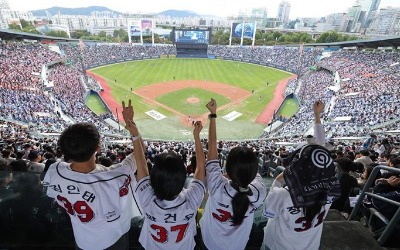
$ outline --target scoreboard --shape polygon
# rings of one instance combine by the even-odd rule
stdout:
[[[211,30],[210,28],[206,29],[175,29],[174,27],[173,32],[173,40],[175,44],[180,45],[186,44],[187,45],[207,45],[210,43],[211,39]]]

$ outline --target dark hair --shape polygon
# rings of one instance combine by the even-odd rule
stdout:
[[[1,152],[4,159],[5,158],[6,158],[10,156],[11,155],[11,151],[6,149]]]
[[[186,169],[183,161],[179,155],[171,151],[167,153],[162,153],[155,156],[154,161],[154,165],[151,172],[150,177],[150,182],[155,194],[158,199],[165,200],[173,200],[183,189],[186,178]]]
[[[354,152],[352,151],[348,151],[345,156],[345,157],[351,159],[349,160],[354,160],[355,158]]]
[[[352,171],[356,172],[361,173],[364,171],[364,165],[360,162],[353,162]]]
[[[56,162],[56,159],[54,158],[50,158],[46,160],[44,171],[43,171],[44,173],[47,172],[47,171],[51,165],[52,164]]]
[[[107,157],[99,157],[99,160],[98,160],[100,164],[106,167],[108,167],[112,165],[113,163],[111,159]]]
[[[371,173],[372,173],[373,169],[377,166],[379,166],[379,164],[377,163],[371,163],[365,166],[365,171],[367,172],[367,176],[364,177],[369,178]],[[378,178],[382,178],[382,175],[380,171],[378,171],[378,172],[374,179],[376,179],[372,182],[372,186],[375,186],[375,180],[380,179]]]
[[[46,154],[45,152],[43,156],[47,159],[55,158],[54,154],[50,152],[46,152]]]
[[[319,214],[323,205],[317,203],[311,206],[306,207],[302,207],[304,215],[305,215],[306,221],[312,221],[315,217],[318,213]]]
[[[42,193],[42,187],[40,183],[40,180],[38,176],[32,173],[26,172],[28,173],[19,173],[14,176],[15,177],[15,181],[13,180],[14,186],[13,184],[13,189],[14,193],[18,193],[21,195],[21,199],[30,204],[36,199],[39,198]]]
[[[99,145],[100,141],[100,137],[99,133],[97,129],[93,124],[89,123],[78,123],[70,126],[62,132],[58,143],[62,152],[63,152],[65,157],[73,161],[80,162],[84,162],[89,160],[93,155],[96,151]]]
[[[21,171],[26,172],[27,170],[27,164],[24,160],[21,159],[13,161],[9,164],[12,169],[12,171]]]
[[[226,166],[226,170],[229,177],[232,181],[232,186],[240,188],[248,188],[248,186],[254,179],[258,171],[258,160],[256,155],[251,148],[244,147],[239,146],[231,149],[227,157]],[[250,204],[250,199],[249,201],[248,195],[250,191],[246,192],[242,192],[238,191],[232,199],[232,206],[233,214],[232,219],[233,225],[237,226],[241,224],[245,217],[246,212]]]
[[[353,165],[353,161],[349,160],[351,159],[345,158],[339,158],[334,161],[339,165],[341,170],[344,172],[348,172],[353,171],[354,167]]]
[[[391,157],[389,160],[389,162],[393,164],[395,166],[400,165],[400,158],[395,157]]]
[[[12,170],[10,166],[8,166],[7,161],[4,159],[0,159],[0,187],[6,184],[5,182],[9,177],[10,179],[10,174]]]
[[[24,152],[22,151],[18,151],[16,154],[16,159],[22,159],[24,155]]]

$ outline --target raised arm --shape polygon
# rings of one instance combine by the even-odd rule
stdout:
[[[216,120],[217,114],[216,116],[217,105],[216,101],[212,98],[207,104],[206,106],[210,112],[209,117],[209,129],[208,134],[209,132],[208,139],[208,155],[207,160],[214,160],[218,159],[217,145],[216,126]]]
[[[194,129],[193,132],[195,144],[196,162],[196,169],[194,174],[194,178],[199,180],[203,182],[205,181],[205,157],[203,149],[200,138],[200,133],[203,127],[201,121],[196,121],[194,125]]]
[[[314,135],[316,143],[320,145],[324,146],[326,142],[325,134],[323,126],[321,123],[321,113],[324,111],[325,107],[324,103],[322,101],[318,100],[316,101],[315,101],[313,105],[314,117]]]
[[[131,101],[129,98],[129,101],[128,106],[125,106],[125,102],[123,100],[122,105],[123,109],[122,114],[123,114],[123,118],[126,124],[126,128],[129,132],[130,133],[134,148],[134,156],[137,166],[137,179],[140,180],[145,177],[149,175],[143,149],[143,145],[139,131],[134,121],[133,122],[134,112],[132,105],[131,106]]]

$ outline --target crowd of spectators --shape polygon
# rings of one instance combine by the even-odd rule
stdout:
[[[322,70],[317,72],[308,72],[301,77],[295,80],[292,80],[288,86],[291,91],[296,89],[299,84],[299,92],[297,95],[301,104],[298,112],[275,133],[271,135],[278,137],[284,136],[289,136],[302,135],[310,128],[313,117],[312,104],[314,100],[319,99],[326,103],[326,109],[329,109],[330,100],[334,92],[327,88],[333,85],[333,75],[328,71]],[[290,94],[294,92],[286,92]]]
[[[400,54],[396,53],[378,52],[357,52],[341,51],[334,53],[317,64],[320,66],[326,68],[334,72],[338,72],[342,80],[330,113],[328,115],[328,120],[338,117],[351,116],[351,121],[343,124],[342,131],[333,132],[333,135],[343,135],[360,134],[366,131],[354,129],[384,124],[400,116],[400,110],[398,109],[400,94],[400,68],[397,64],[400,60]]]
[[[310,71],[289,82],[285,91],[285,95],[295,93],[300,101],[299,111],[278,131],[273,136],[297,135],[304,134],[310,126],[311,110],[309,109],[310,101],[320,97],[328,104],[325,114],[326,128],[329,137],[346,136],[363,136],[372,132],[372,126],[389,124],[399,117],[400,112],[398,108],[400,94],[400,68],[398,64],[400,57],[398,53],[377,52],[379,53],[365,52],[337,51],[317,63],[319,70],[316,72]],[[334,76],[335,71],[340,75],[340,84],[336,82]],[[396,124],[393,129],[400,128]]]
[[[39,44],[29,44],[14,42],[10,42],[6,43],[0,43],[0,89],[7,89],[17,90],[26,89],[36,89],[40,88],[39,83],[43,65],[45,65],[60,58],[60,55],[52,51],[45,48]]]
[[[92,90],[97,91],[95,92],[99,92],[103,89],[102,88],[100,84],[97,80],[90,76],[87,76],[86,88]]]
[[[57,107],[76,122],[91,121],[103,132],[110,132],[110,128],[102,121],[107,118],[113,118],[111,114],[96,116],[84,103],[85,88],[82,81],[84,77],[80,70],[92,65],[121,60],[157,57],[163,54],[172,54],[176,52],[174,46],[102,45],[84,45],[82,49],[79,45],[65,44],[60,45],[66,57],[75,67],[70,67],[63,64],[55,64],[48,69],[48,78],[55,86],[50,90],[44,90],[37,75],[31,73],[40,73],[43,66],[62,57],[40,45],[13,43],[2,43],[0,47],[0,115],[3,119],[25,123],[29,126],[11,122],[0,121],[0,200],[18,193],[18,199],[27,204],[25,209],[21,209],[21,202],[0,202],[0,226],[2,230],[16,222],[16,218],[23,213],[30,218],[31,225],[35,228],[45,220],[56,221],[56,217],[50,217],[46,210],[52,206],[44,206],[37,200],[52,203],[48,200],[42,200],[43,195],[40,181],[51,163],[62,160],[62,155],[57,146],[57,138],[48,136],[35,134],[40,127],[42,132],[54,132],[63,130],[68,124],[57,111]],[[313,114],[311,107],[314,100],[319,99],[326,103],[325,117],[326,123],[325,128],[330,136],[357,135],[365,135],[371,131],[366,127],[389,121],[400,114],[398,107],[400,95],[399,68],[395,64],[400,59],[397,53],[338,52],[318,63],[322,69],[315,72],[307,72],[308,68],[315,64],[319,50],[307,50],[300,52],[295,48],[247,47],[234,47],[210,46],[208,53],[220,57],[264,63],[300,73],[298,78],[290,81],[285,93],[290,94],[298,90],[297,96],[301,105],[298,113],[287,122],[276,132],[271,135],[276,138],[251,141],[219,141],[218,146],[219,156],[223,166],[225,157],[233,147],[240,145],[254,149],[260,160],[260,171],[268,177],[269,170],[262,171],[268,162],[275,166],[284,165],[283,160],[301,142],[305,140],[304,134],[311,126]],[[376,164],[400,167],[399,162],[400,137],[379,137],[373,140],[331,141],[331,153],[336,160],[343,157],[353,162],[365,162],[363,157],[369,157],[370,161]],[[186,164],[188,176],[194,171],[191,167],[194,151],[194,142],[158,141],[146,140],[144,144],[149,168],[152,167],[155,155],[168,151],[173,151],[180,155]],[[101,150],[97,155],[97,163],[107,166],[120,162],[133,150],[129,143],[113,143],[120,138],[105,138]],[[365,182],[368,177],[365,173],[374,167],[368,164],[361,167],[347,168],[342,161],[338,161],[338,173],[344,177],[349,173],[357,178],[359,183]],[[337,71],[343,79],[347,78],[336,92],[328,87],[335,85],[333,71]],[[353,116],[349,123],[334,123],[329,120],[341,116]],[[339,210],[346,212],[345,203],[335,204]],[[97,90],[95,81],[91,80],[87,86],[91,89]],[[24,177],[24,173],[33,172],[34,179]],[[385,129],[398,129],[398,124],[391,124]],[[202,146],[207,149],[207,140],[202,140]],[[10,235],[15,234],[14,230],[9,230]],[[385,146],[390,144],[390,150]],[[56,99],[49,98],[50,94]]]
[[[246,47],[228,46],[208,46],[208,55],[229,59],[255,62],[263,65],[267,65],[288,70],[294,73],[301,74],[305,72],[309,67],[315,65],[318,56],[322,51],[319,49],[306,49],[302,50],[298,47],[252,47],[244,46]]]
[[[59,233],[65,233],[65,228],[59,228],[60,217],[67,216],[62,210],[55,208],[51,200],[43,199],[44,195],[39,181],[33,181],[42,179],[50,164],[63,160],[62,154],[57,147],[57,137],[35,138],[29,128],[10,122],[0,122],[0,131],[0,178],[0,199],[5,201],[0,203],[0,226],[2,233],[7,226],[7,234],[23,235],[26,230],[32,228],[41,232],[45,230],[54,230]],[[383,137],[379,136],[369,144],[364,141],[338,141],[332,142],[331,154],[339,165],[337,170],[341,177],[349,173],[362,185],[367,177],[363,173],[369,167],[358,168],[356,163],[349,170],[339,158],[345,158],[353,162],[360,161],[366,151],[372,162],[382,165],[388,165],[392,162],[400,161],[396,147],[400,147],[400,137]],[[266,179],[272,173],[270,169],[264,170],[272,166],[282,166],[286,156],[295,149],[297,143],[304,141],[305,137],[298,137],[289,140],[291,146],[281,144],[282,140],[228,141],[219,141],[218,146],[219,159],[224,167],[224,160],[231,149],[237,146],[251,147],[260,159],[260,171]],[[194,142],[166,141],[156,141],[144,140],[146,158],[150,170],[153,165],[155,156],[162,153],[172,151],[181,156],[187,168],[188,180],[193,172],[191,165],[194,154]],[[131,143],[111,143],[103,146],[97,156],[97,163],[106,166],[121,162],[132,150]],[[23,230],[9,225],[19,225],[21,217],[23,212],[25,217],[30,216],[29,223],[25,224]],[[347,203],[335,203],[335,208],[343,211],[344,217],[348,211]],[[389,153],[381,148],[385,140],[393,147]],[[202,146],[206,149],[208,144],[206,139],[202,139]],[[12,178],[4,178],[3,174],[13,173]],[[29,202],[24,203],[19,197],[29,198]],[[11,199],[3,199],[17,194],[21,195]],[[35,235],[34,239],[28,238],[33,241],[40,239]],[[22,230],[16,234],[15,230]],[[42,226],[48,224],[48,228]]]
[[[54,84],[53,92],[56,98],[59,102],[63,113],[68,115],[73,118],[77,122],[92,121],[101,132],[107,132],[113,129],[105,124],[103,120],[87,107],[84,101],[84,96],[85,92],[84,87],[81,80],[82,76],[77,69],[63,65],[64,64],[58,64],[53,66],[49,74],[49,78]]]
[[[171,45],[146,46],[127,44],[110,44],[106,43],[102,44],[92,43],[86,43],[81,45],[69,43],[60,43],[59,46],[68,60],[80,70],[82,70],[82,61],[84,65],[84,68],[88,68],[102,64],[106,64],[112,62],[117,62],[127,60],[135,60],[147,58],[160,58],[161,55],[176,55],[176,47]]]

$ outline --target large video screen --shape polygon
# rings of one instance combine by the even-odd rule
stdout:
[[[209,44],[210,36],[210,31],[206,30],[175,30],[175,43],[197,44]]]

